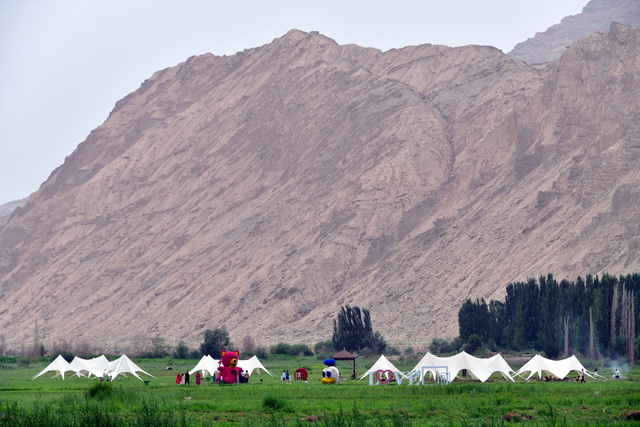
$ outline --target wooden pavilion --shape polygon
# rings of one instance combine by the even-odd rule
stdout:
[[[353,362],[353,372],[351,376],[352,380],[353,379],[357,378],[356,373],[356,359],[358,356],[351,353],[343,349],[331,357],[336,360],[352,360]]]

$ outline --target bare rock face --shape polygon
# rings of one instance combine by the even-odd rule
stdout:
[[[84,340],[122,346],[153,335],[197,345],[206,329],[225,326],[237,343],[247,334],[264,346],[277,340],[312,343],[330,338],[332,324],[340,305],[349,304],[369,308],[375,328],[391,342],[417,343],[457,335],[457,310],[465,297],[501,298],[506,283],[548,273],[573,279],[578,275],[634,272],[640,267],[640,103],[640,30],[617,24],[607,30],[581,40],[545,68],[534,68],[493,48],[474,46],[455,48],[426,45],[382,52],[353,45],[342,46],[318,34],[293,31],[267,45],[224,58],[205,54],[156,73],[135,92],[120,101],[109,116],[0,230],[0,324],[9,344],[30,338],[37,319],[42,340]]]
[[[8,221],[9,217],[13,214],[15,210],[21,208],[25,204],[27,199],[22,199],[0,205],[0,227],[4,225]]]
[[[543,63],[558,59],[565,49],[582,37],[608,28],[613,21],[637,27],[640,26],[640,2],[636,0],[591,0],[583,9],[582,13],[564,18],[560,23],[552,26],[542,33],[538,33],[532,38],[518,44],[509,54],[530,64]]]

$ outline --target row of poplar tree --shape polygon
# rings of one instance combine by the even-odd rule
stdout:
[[[640,338],[636,335],[640,321],[637,308],[640,302],[640,274],[631,274],[618,277],[606,274],[601,277],[588,275],[584,279],[579,277],[574,281],[563,280],[559,282],[550,274],[537,279],[507,284],[505,302],[492,300],[487,304],[483,298],[473,301],[467,299],[462,305],[458,313],[460,337],[465,342],[473,335],[479,336],[485,345],[504,350],[518,350],[533,349],[542,351],[549,357],[553,358],[577,352],[591,358],[624,356],[633,362],[637,340],[640,345]]]

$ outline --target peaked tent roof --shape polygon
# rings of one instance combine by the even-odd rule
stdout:
[[[207,355],[202,357],[195,367],[191,370],[189,372],[190,375],[198,371],[208,372],[210,376],[213,376],[214,372],[217,372],[218,360],[214,359],[209,355]]]
[[[59,354],[58,357],[53,361],[43,370],[39,373],[35,375],[32,379],[34,379],[42,375],[47,372],[51,371],[55,371],[56,373],[55,377],[61,376],[64,381],[64,373],[68,371],[77,373],[78,371],[73,367]]]
[[[90,377],[92,375],[98,377],[103,375],[105,370],[109,367],[110,363],[104,355],[95,358],[89,359],[84,359],[77,356],[74,358],[70,364],[78,373],[78,375],[88,376]]]
[[[90,374],[86,368],[90,365],[86,362],[90,362],[86,359],[83,359],[77,356],[75,356],[71,362],[70,364],[77,372],[76,376],[86,376]]]
[[[429,353],[424,356],[412,370],[420,372],[423,366],[447,366],[450,374],[450,380],[456,377],[461,370],[465,369],[471,373],[472,377],[484,382],[495,372],[499,372],[507,379],[514,381],[510,373],[513,371],[499,353],[491,358],[478,358],[463,351],[453,356],[447,357],[439,357]],[[431,370],[434,376],[441,372],[437,369]]]
[[[587,376],[594,378],[592,373],[588,372],[574,355],[565,359],[554,361],[556,360],[547,359],[537,354],[518,370],[514,375],[522,376],[526,372],[530,372],[529,376],[525,379],[530,379],[537,372],[540,379],[543,371],[559,379],[564,379],[571,371],[575,371],[579,373],[583,370]]]
[[[379,359],[375,362],[373,366],[358,379],[361,380],[367,376],[368,376],[370,372],[375,372],[379,370],[389,370],[395,372],[400,372],[384,355],[381,355]]]
[[[154,376],[146,372],[140,368],[124,354],[111,363],[105,371],[106,374],[110,375],[114,378],[121,374],[125,375],[125,374],[129,373],[141,380],[143,379],[135,372],[141,372],[153,378],[155,378]]]
[[[275,375],[268,370],[267,370],[255,355],[247,360],[242,360],[238,362],[238,366],[245,370],[248,370],[251,375],[255,369],[260,369],[264,371],[273,377]]]
[[[484,383],[494,372],[499,372],[505,378],[515,382],[510,373],[514,371],[507,363],[501,355],[497,354],[489,358],[477,358],[466,353],[465,359],[470,363],[470,367],[467,368],[475,378]]]
[[[448,381],[452,381],[460,370],[464,368],[464,361],[462,360],[461,353],[453,356],[445,357],[436,356],[428,352],[416,365],[413,370],[422,372],[422,366],[446,366],[449,373],[449,377]],[[430,369],[434,378],[439,375],[445,372],[440,369]]]
[[[429,352],[427,352],[423,357],[416,365],[413,369],[413,371],[421,371],[423,366],[448,366],[441,360],[446,358],[439,357],[434,355]],[[436,374],[439,372],[437,370],[433,370],[434,374]]]

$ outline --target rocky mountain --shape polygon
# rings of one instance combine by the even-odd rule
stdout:
[[[22,200],[11,201],[13,202],[5,203],[0,205],[0,226],[4,225],[7,221],[10,216],[14,211],[17,208],[22,206],[26,203],[27,199],[20,199]]]
[[[584,8],[582,13],[564,18],[560,23],[552,26],[542,33],[538,33],[532,38],[518,44],[509,54],[519,59],[532,64],[547,62],[558,59],[568,46],[572,44],[580,38],[608,28],[612,22],[616,22],[631,25],[636,27],[640,26],[640,2],[636,0],[591,0]]]
[[[614,23],[609,30],[582,39],[545,67],[532,67],[491,47],[416,46],[386,51],[339,44],[319,34],[294,30],[264,46],[225,57],[202,55],[154,74],[138,90],[119,101],[106,121],[90,134],[0,231],[0,324],[9,346],[32,338],[36,320],[42,341],[85,340],[119,348],[155,335],[196,346],[206,329],[225,326],[237,344],[247,334],[264,346],[279,341],[314,343],[331,337],[332,322],[341,304],[357,305],[371,310],[373,324],[389,341],[414,344],[457,335],[457,309],[465,297],[501,298],[506,283],[550,273],[560,278],[589,274],[636,272],[640,264],[640,30]]]

